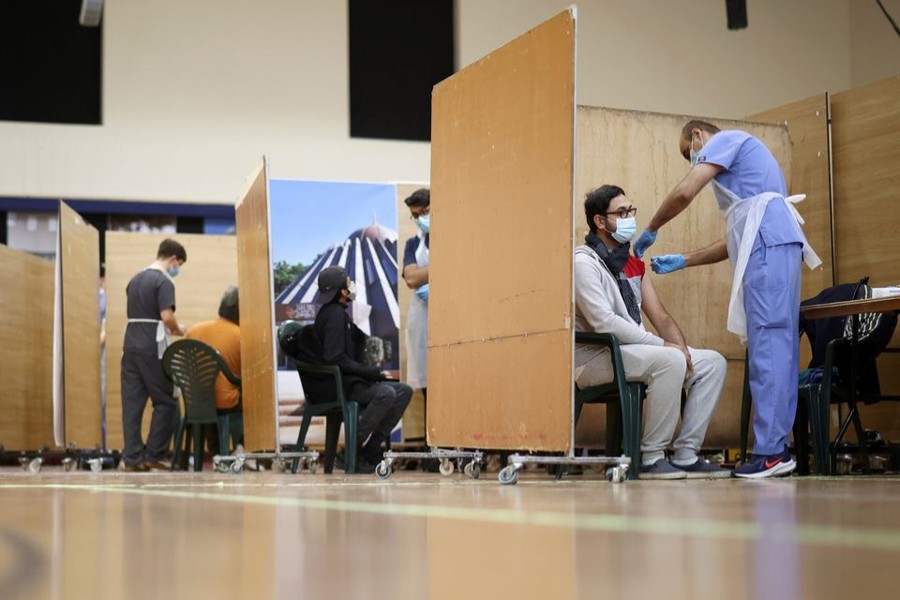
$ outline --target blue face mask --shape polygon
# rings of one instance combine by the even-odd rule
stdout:
[[[611,232],[611,236],[617,241],[622,244],[629,242],[634,236],[637,230],[636,220],[633,216],[628,218],[618,218],[616,224],[616,231]]]
[[[167,271],[169,276],[174,279],[179,273],[181,269],[177,266],[172,266],[174,267],[169,267]]]
[[[416,220],[418,226],[421,231],[426,234],[430,232],[430,214],[426,215],[419,216]]]

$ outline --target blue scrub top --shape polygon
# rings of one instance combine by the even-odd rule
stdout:
[[[782,171],[777,161],[767,147],[755,137],[745,132],[737,130],[726,130],[713,135],[700,151],[699,161],[717,165],[725,169],[714,177],[717,182],[740,198],[744,199],[768,192],[775,192],[787,197],[787,189]],[[789,243],[804,242],[798,234],[798,228],[791,222],[795,219],[783,202],[771,202],[767,208],[766,213],[760,228],[760,232],[767,246]]]
[[[783,174],[777,161],[765,145],[756,138],[746,132],[735,130],[726,130],[713,135],[700,151],[698,162],[706,162],[721,166],[724,170],[715,176],[716,181],[740,198],[746,198],[767,192],[776,192],[786,196],[787,191]]]

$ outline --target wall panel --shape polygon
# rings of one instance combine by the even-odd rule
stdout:
[[[575,25],[574,11],[565,11],[437,85],[433,91],[432,172],[433,217],[439,225],[431,236],[428,442],[433,445],[567,450],[571,443],[572,276],[572,217]]]
[[[0,304],[4,309],[4,318],[0,320],[0,401],[0,443],[7,449],[37,449],[54,445],[52,421],[52,351],[54,284],[54,263],[0,244],[0,281],[8,283],[0,287]]]
[[[273,450],[277,438],[276,423],[276,390],[274,322],[274,298],[272,276],[270,216],[268,188],[268,165],[264,158],[262,163],[250,180],[250,184],[237,203],[236,210],[237,242],[242,334],[241,341],[245,444],[248,451]]]
[[[100,355],[99,274],[99,232],[64,203],[60,203],[59,222],[62,281],[64,393],[66,446],[91,449],[102,445],[101,411]]]

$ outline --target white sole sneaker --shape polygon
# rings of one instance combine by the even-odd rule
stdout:
[[[796,462],[792,457],[790,461],[783,461],[767,470],[749,474],[742,474],[734,473],[734,477],[748,479],[761,479],[785,476],[796,470]]]

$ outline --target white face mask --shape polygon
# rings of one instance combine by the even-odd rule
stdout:
[[[616,222],[616,230],[610,233],[615,240],[622,244],[629,242],[634,236],[637,230],[636,218],[632,217],[627,218],[618,218]]]
[[[351,302],[355,300],[357,291],[355,282],[351,281],[348,287],[348,292],[347,299]]]
[[[694,138],[692,133],[691,141],[690,156],[690,161],[692,167],[696,165],[698,161],[700,156],[699,152],[703,146],[702,137],[700,138],[701,144],[700,149],[696,151],[693,149],[694,143]]]

